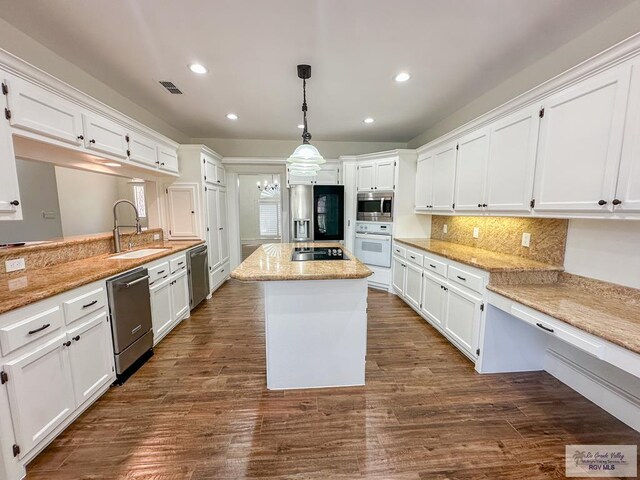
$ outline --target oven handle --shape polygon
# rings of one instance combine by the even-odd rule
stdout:
[[[355,237],[358,238],[363,238],[375,240],[388,241],[386,242],[391,241],[391,236],[382,234],[374,234],[360,233],[356,233]]]

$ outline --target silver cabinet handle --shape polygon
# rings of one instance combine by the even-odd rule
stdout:
[[[149,276],[147,275],[145,276],[144,276],[131,282],[120,284],[117,285],[124,287],[122,288],[129,288],[134,285],[144,281],[145,280],[149,279]]]

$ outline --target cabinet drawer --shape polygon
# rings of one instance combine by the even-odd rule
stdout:
[[[106,306],[106,298],[104,288],[98,288],[87,293],[64,302],[64,310],[66,323],[69,324],[83,317],[89,313],[96,311]]]
[[[149,284],[151,285],[158,280],[165,278],[170,274],[170,269],[169,262],[164,262],[148,269],[149,280]]]
[[[40,312],[25,319],[2,328],[0,328],[0,344],[3,356],[7,355],[11,352],[33,341],[43,337],[61,328],[63,324],[63,317],[62,312],[59,306],[55,306],[44,311]]]
[[[432,272],[436,273],[444,277],[448,276],[447,275],[447,264],[440,261],[434,259],[424,254],[423,259],[423,265],[426,270]]]
[[[447,277],[451,280],[457,283],[477,292],[482,292],[483,288],[483,279],[479,276],[470,273],[461,269],[449,265]]]
[[[180,270],[184,268],[186,268],[186,255],[182,255],[182,256],[170,260],[170,273],[173,274]]]
[[[393,249],[393,254],[398,256],[402,258],[406,258],[406,248],[401,246],[397,244],[394,244]]]
[[[229,275],[230,270],[228,261],[212,273],[213,275],[211,287],[216,287],[226,279]]]
[[[421,267],[423,266],[423,254],[411,249],[406,249],[406,256],[405,258],[411,262]]]

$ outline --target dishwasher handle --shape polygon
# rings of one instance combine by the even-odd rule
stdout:
[[[126,283],[118,283],[117,286],[125,288],[129,288],[134,285],[142,282],[145,280],[149,279],[149,275],[145,275],[145,276],[139,278],[133,281]]]

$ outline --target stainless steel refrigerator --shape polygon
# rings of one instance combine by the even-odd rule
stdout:
[[[295,185],[290,187],[290,237],[292,242],[329,241],[340,241],[344,239],[344,186],[338,185]]]

